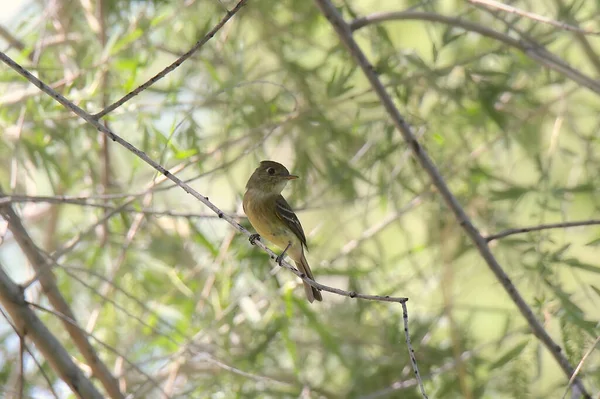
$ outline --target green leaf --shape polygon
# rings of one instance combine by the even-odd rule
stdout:
[[[588,271],[595,273],[600,273],[600,266],[597,266],[579,261],[578,259],[570,258],[571,259],[566,259],[562,260],[563,263],[575,268]]]
[[[600,297],[600,288],[599,288],[594,285],[590,285],[590,286],[595,293]]]
[[[590,246],[595,247],[600,246],[600,237],[599,237],[585,244],[586,246]]]
[[[502,190],[493,190],[495,189],[490,190],[490,200],[495,201],[511,200],[515,200],[519,199],[523,197],[527,194],[533,190],[529,187],[515,186]]]
[[[506,352],[499,358],[488,366],[488,370],[492,370],[503,366],[512,360],[519,359],[522,352],[527,346],[531,340],[527,339],[517,344]]]

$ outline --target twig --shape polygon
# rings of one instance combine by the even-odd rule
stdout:
[[[86,329],[87,331],[91,331],[94,329],[102,308],[111,295],[114,286],[112,284],[125,260],[128,250],[144,219],[145,214],[139,212],[135,217],[128,230],[122,243],[120,253],[115,261],[111,265],[110,270],[107,271],[108,280],[103,283],[99,293],[102,300],[99,301],[89,313],[90,315],[87,322]],[[153,197],[152,192],[148,192],[142,201],[143,206],[149,206]]]
[[[405,337],[409,354],[410,359],[415,375],[419,387],[423,398],[427,399],[428,397],[425,391],[420,373],[419,372],[418,367],[415,356],[414,349],[412,348],[410,336],[408,326],[408,313],[406,303],[402,301],[404,327]]]
[[[4,26],[0,25],[0,37],[1,37],[6,40],[9,44],[9,45],[13,47],[19,51],[23,51],[25,48],[25,46],[23,42],[14,36],[7,30]]]
[[[148,88],[174,70],[186,60],[190,57],[206,43],[247,3],[248,0],[240,0],[232,10],[228,11],[224,18],[188,51],[171,64],[149,80],[132,91],[114,103],[105,108],[101,111],[93,115],[94,119],[99,119],[116,109],[132,98]]]
[[[72,360],[70,355],[51,332],[47,328],[29,307],[25,301],[23,292],[4,271],[4,267],[0,263],[0,301],[15,323],[22,335],[26,335],[34,342],[37,349],[43,354],[45,358],[60,377],[71,389],[74,394],[83,399],[100,399],[104,397],[85,376]]]
[[[33,353],[26,343],[24,343],[24,347],[26,351],[27,351],[38,368],[38,369],[42,375],[48,386],[48,388],[54,397],[54,398],[58,399],[58,396],[54,388],[53,384],[42,366],[34,355]],[[0,313],[15,332],[19,336],[19,331],[14,323],[10,320],[9,316],[5,312],[0,306]]]
[[[582,367],[585,362],[589,356],[594,350],[600,341],[600,336],[598,336],[592,345],[584,355],[578,364],[573,375],[570,379],[563,395],[562,398],[563,399],[565,398],[568,392],[569,388],[572,384],[574,380],[581,370]]]
[[[187,340],[192,339],[186,333],[160,316],[160,314],[150,309],[149,305],[142,301],[114,282],[111,282],[115,290],[133,302],[147,313],[151,314],[160,324],[169,329],[171,334],[176,333]],[[93,270],[81,267],[58,265],[60,267],[68,274],[78,281],[82,281],[79,277],[73,276],[73,272],[78,273],[83,273],[105,282],[109,281],[108,278],[101,273]],[[87,284],[82,284],[87,287],[95,293],[97,292]],[[173,340],[175,338],[170,337],[169,340]],[[128,311],[123,310],[128,314]],[[145,322],[141,323],[145,325]]]
[[[328,263],[330,264],[351,253],[364,242],[370,239],[406,214],[408,212],[419,205],[423,202],[423,197],[429,194],[429,191],[425,191],[415,196],[404,206],[391,212],[380,221],[374,225],[369,227],[362,232],[360,236],[346,243],[338,253],[329,259]]]
[[[494,256],[489,248],[485,239],[474,225],[456,198],[450,190],[437,168],[425,150],[416,139],[411,127],[402,116],[376,74],[373,67],[352,36],[352,31],[336,7],[328,0],[315,0],[318,6],[334,28],[339,38],[364,73],[395,126],[410,147],[416,159],[431,179],[436,188],[480,254],[526,320],[535,336],[543,343],[553,356],[569,379],[575,371],[563,354],[560,347],[546,331]],[[586,397],[590,397],[580,379],[575,379],[574,383]]]
[[[82,329],[74,319],[70,317],[52,309],[46,308],[38,304],[28,302],[27,304],[32,307],[56,316],[65,323],[73,326],[73,328],[79,329],[82,334],[92,339],[108,350],[121,358],[134,369],[141,374],[158,390],[166,395],[163,389],[158,382],[153,379],[150,375],[143,370],[134,362],[129,359],[114,347],[106,343],[92,334]],[[168,395],[165,399],[169,399]]]
[[[91,12],[91,5],[88,1],[81,3],[89,6],[84,8],[84,14],[91,27],[98,35],[101,47],[104,50],[107,44],[106,21],[106,12],[107,2],[103,1],[98,1],[96,5],[96,13]],[[108,139],[106,135],[99,133],[99,139],[101,144],[100,153],[100,159],[102,165],[100,175],[100,193],[105,194],[110,191],[111,183],[111,154]],[[102,94],[102,108],[107,107],[109,103],[109,86],[111,77],[109,73],[108,62],[99,68],[100,78],[100,91]],[[110,234],[108,219],[105,220],[101,227],[99,247],[104,248],[109,240]],[[98,30],[93,29],[94,24],[90,22],[95,20]],[[104,217],[108,214],[108,210],[104,210]],[[108,127],[108,121],[105,119],[104,124]],[[107,199],[104,203],[108,203]]]
[[[79,205],[88,207],[106,209],[129,213],[140,213],[148,215],[163,216],[185,218],[208,218],[206,219],[218,218],[218,216],[213,214],[202,214],[190,212],[183,212],[173,211],[169,209],[163,210],[144,207],[120,206],[109,204],[90,202],[93,199],[82,197],[71,198],[64,196],[38,196],[16,195],[8,195],[0,197],[0,206],[5,204],[14,203],[45,203],[59,205]],[[243,219],[246,215],[236,214],[229,212],[234,217]]]
[[[488,243],[492,241],[504,238],[512,235],[531,232],[545,230],[550,229],[563,228],[567,228],[583,226],[596,225],[600,225],[600,220],[596,219],[591,220],[580,221],[545,224],[534,226],[518,228],[514,228],[508,229],[492,235],[485,237],[485,239]]]

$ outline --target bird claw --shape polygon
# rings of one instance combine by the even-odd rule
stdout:
[[[275,260],[278,265],[281,266],[282,266],[282,263],[285,253],[281,253],[283,254],[278,255]]]
[[[282,253],[276,257],[275,262],[280,266],[282,266],[282,262],[288,249],[290,248],[291,244],[291,242],[288,242],[288,244]]]
[[[255,244],[257,240],[260,241],[260,235],[258,234],[251,234],[249,238],[249,243],[250,241],[251,245],[255,245]]]

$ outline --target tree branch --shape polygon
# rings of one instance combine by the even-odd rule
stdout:
[[[452,26],[459,27],[468,31],[476,32],[483,36],[491,38],[511,47],[516,48],[541,65],[564,75],[580,85],[600,95],[600,82],[588,76],[573,68],[567,63],[555,55],[551,53],[542,46],[530,40],[524,38],[519,40],[490,28],[461,18],[446,16],[431,12],[411,11],[399,11],[397,12],[381,12],[358,18],[348,25],[350,31],[354,31],[369,25],[388,21],[401,20],[420,20],[438,22]]]
[[[188,51],[171,64],[149,80],[132,91],[117,101],[103,109],[103,110],[94,115],[94,119],[99,119],[116,109],[132,98],[148,88],[181,65],[183,62],[189,58],[216,34],[241,8],[246,4],[247,0],[240,0],[232,10],[228,11],[224,18]]]
[[[28,306],[24,298],[24,293],[16,283],[5,273],[3,265],[0,264],[0,302],[10,315],[13,321],[24,336],[28,336],[63,381],[71,388],[72,392],[82,399],[102,399],[103,397],[72,360],[70,355],[55,337]]]
[[[451,192],[437,168],[425,150],[416,139],[412,129],[402,116],[376,74],[373,67],[353,38],[351,28],[345,21],[340,13],[329,0],[315,0],[322,13],[332,25],[339,38],[364,73],[395,126],[410,147],[415,157],[421,166],[430,177],[433,183],[461,226],[478,250],[480,254],[526,320],[535,336],[540,340],[553,356],[565,374],[569,378],[573,375],[574,369],[563,354],[559,345],[555,343],[536,317],[490,250],[485,239],[473,224],[455,196]],[[586,398],[591,398],[581,381],[577,378],[573,383]]]
[[[508,229],[492,235],[485,237],[485,241],[489,242],[503,238],[512,235],[550,229],[576,227],[583,226],[596,225],[600,225],[600,220],[596,219],[596,220],[579,221],[569,222],[565,222],[548,224],[544,224],[536,226],[518,228],[514,228]]]
[[[35,270],[44,291],[54,309],[75,321],[76,319],[69,305],[60,292],[56,284],[54,273],[50,270],[51,266],[40,252],[22,224],[20,219],[11,206],[0,206],[0,215],[8,222],[8,226],[21,249]],[[107,367],[101,360],[85,336],[78,327],[63,321],[65,327],[71,338],[91,369],[95,377],[99,379],[110,397],[120,399],[124,398],[119,388],[117,380],[113,377]],[[0,196],[3,194],[0,188]]]

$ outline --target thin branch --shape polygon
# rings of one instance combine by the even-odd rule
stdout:
[[[422,203],[425,196],[429,195],[430,191],[425,191],[415,196],[405,205],[401,209],[396,209],[390,213],[377,223],[365,229],[358,238],[353,239],[345,244],[339,252],[328,260],[329,264],[333,263],[339,260],[339,259],[348,255],[365,242],[369,240],[406,214],[408,212]]]
[[[202,203],[218,215],[218,217],[226,221],[236,229],[250,238],[251,233],[242,226],[232,217],[223,212],[206,197],[202,195],[155,161],[150,158],[146,153],[140,150],[116,134],[110,129],[101,124],[96,118],[79,107],[51,88],[22,67],[4,53],[0,52],[0,59],[28,80],[34,85],[93,126],[98,130],[108,135],[110,139],[119,144],[144,161]],[[357,298],[369,300],[400,303],[408,301],[409,298],[361,294],[353,291],[347,291],[327,286],[317,283],[298,271],[288,261],[283,261],[280,265],[291,271],[308,284],[321,290],[352,298]],[[260,241],[256,241],[255,245],[260,246],[273,260],[278,256]]]
[[[1,37],[9,43],[9,45],[13,47],[19,51],[23,51],[25,48],[25,44],[9,32],[4,26],[0,25],[0,37]]]
[[[214,36],[239,10],[246,4],[248,0],[240,0],[232,10],[227,12],[224,18],[210,31],[187,52],[180,57],[174,62],[149,80],[132,91],[114,103],[105,108],[93,116],[95,119],[99,119],[121,106],[132,98],[148,88],[174,70],[190,57]]]
[[[524,39],[519,40],[490,28],[461,18],[445,16],[436,13],[416,11],[400,11],[396,12],[386,12],[376,13],[363,17],[358,18],[350,23],[349,28],[352,32],[368,25],[397,20],[420,20],[444,23],[448,25],[462,28],[466,30],[478,33],[483,36],[491,38],[519,50],[532,59],[542,65],[566,76],[575,82],[600,95],[600,82],[588,76],[573,68],[567,63],[548,51],[542,46],[530,40]]]
[[[151,310],[149,306],[114,282],[111,282],[115,290],[122,294],[142,309],[147,313],[152,315],[160,324],[169,329],[171,334],[175,332],[183,338],[188,340],[192,339],[185,332],[181,330],[175,325],[166,320],[158,313]],[[68,274],[88,288],[93,292],[97,294],[97,292],[90,286],[78,277],[74,276],[73,272],[85,273],[86,274],[94,277],[105,282],[109,281],[107,277],[100,273],[93,270],[74,266],[65,266],[57,265],[60,267]],[[178,344],[172,337],[167,338]],[[126,314],[130,313],[124,309],[123,310]],[[116,307],[121,308],[121,306],[115,304]],[[139,321],[144,325],[147,323]]]
[[[576,39],[580,44],[589,61],[590,61],[596,70],[596,74],[600,74],[600,58],[597,53],[597,48],[592,46],[587,39],[584,33],[576,33],[575,36]],[[559,9],[567,9],[567,7],[562,0],[555,0]]]
[[[66,196],[38,196],[16,195],[8,195],[0,197],[0,206],[5,204],[14,203],[45,203],[57,205],[79,205],[88,207],[105,209],[128,213],[140,213],[148,215],[163,216],[185,218],[218,218],[218,216],[213,214],[202,214],[190,212],[183,212],[173,211],[169,209],[165,210],[155,209],[144,207],[139,208],[131,206],[121,206],[109,204],[92,202],[92,198],[78,197],[70,198]],[[227,212],[233,217],[245,219],[246,215],[236,214],[232,212]]]
[[[142,319],[142,318],[134,314],[123,306],[118,304],[111,296],[104,295],[82,279],[76,276],[72,273],[65,269],[68,275],[73,279],[78,282],[100,298],[104,302],[109,302],[116,309],[122,312],[130,318],[136,321],[149,330],[155,334],[163,337],[167,340],[177,345],[181,344],[168,333],[164,333],[158,330],[158,329]],[[104,281],[107,283],[113,284],[113,282]],[[90,331],[93,329],[89,328],[86,330]]]
[[[137,148],[116,134],[110,129],[98,121],[96,117],[92,116],[38,79],[0,51],[0,59],[43,91],[67,108],[105,134],[112,140],[118,143],[143,160],[167,178],[171,180],[205,205],[239,231],[249,237],[250,233],[233,218],[225,214],[205,197],[200,194]],[[406,324],[408,319],[405,303],[409,298],[362,294],[352,291],[347,291],[317,283],[293,267],[286,261],[282,261],[281,265],[295,274],[308,284],[321,290],[352,298],[356,298],[386,302],[395,302],[403,304],[403,310]],[[276,254],[258,240],[255,244],[269,254],[272,259],[276,258]],[[416,364],[416,360],[413,355],[411,359],[417,378],[420,378]],[[82,330],[77,324],[71,325],[67,324],[69,329]],[[406,340],[409,353],[414,353],[409,339]],[[74,319],[67,306],[66,310],[70,313],[63,313],[70,319]],[[408,326],[405,324],[405,334],[408,334]],[[9,207],[4,207],[11,210]]]
[[[106,22],[105,10],[108,5],[106,0],[101,0],[96,3],[96,13],[91,13],[91,5],[87,0],[82,2],[85,11],[84,13],[88,21],[96,21],[99,29],[97,31],[101,47],[105,51],[107,43]],[[101,145],[100,156],[102,166],[101,170],[100,185],[101,193],[105,194],[110,191],[112,174],[111,171],[111,157],[110,146],[106,135],[98,133]],[[100,90],[102,94],[102,108],[108,107],[109,102],[109,86],[110,78],[108,62],[100,68]],[[110,232],[108,218],[102,225],[100,236],[100,247],[105,247],[110,237]],[[104,124],[108,127],[108,121],[105,119]],[[103,214],[109,214],[106,209]],[[90,25],[93,31],[93,24]],[[108,203],[107,199],[104,203]]]
[[[405,301],[402,303],[403,313],[403,318],[405,337],[406,342],[410,360],[415,374],[415,377],[418,383],[423,398],[427,399],[428,397],[425,391],[420,373],[418,367],[415,356],[414,350],[412,347],[409,331],[408,324],[408,313]]]
[[[166,394],[158,382],[153,379],[150,375],[143,370],[134,362],[129,359],[117,349],[98,338],[94,335],[82,329],[75,320],[70,317],[52,309],[46,308],[38,304],[28,302],[27,304],[32,307],[56,316],[65,323],[70,325],[74,328],[79,329],[82,334],[94,340],[109,351],[123,359],[127,363],[134,369],[142,375],[158,390],[166,395]],[[169,397],[165,395],[165,399],[169,399]]]
[[[226,364],[213,357],[213,356],[207,353],[204,353],[202,359],[207,361],[209,363],[213,364],[222,369],[227,371],[244,377],[252,380],[266,383],[270,383],[276,385],[289,387],[294,385],[289,382],[280,381],[273,378],[254,374],[247,372]]]
[[[582,34],[595,35],[599,35],[600,32],[587,30],[558,21],[533,13],[515,8],[515,7],[492,0],[466,0],[470,3],[483,5],[487,7],[493,8],[514,14],[536,21],[544,23],[566,30],[576,32]]]
[[[596,225],[600,225],[600,220],[598,219],[592,220],[580,221],[545,224],[534,226],[518,228],[514,228],[508,229],[492,235],[485,237],[485,239],[488,243],[492,241],[504,238],[512,235],[550,229],[565,228],[578,227],[583,226]]]
[[[416,139],[411,127],[402,116],[376,74],[373,67],[352,36],[352,31],[336,7],[328,0],[315,0],[323,14],[331,24],[341,41],[364,73],[395,126],[409,146],[418,162],[428,175],[445,202],[480,254],[526,320],[535,336],[544,344],[560,366],[568,379],[573,375],[574,370],[568,360],[563,354],[561,348],[554,341],[539,321],[492,253],[485,239],[474,225],[457,199],[448,187],[443,177],[426,151]],[[591,398],[580,379],[575,379],[574,384],[586,398]]]
[[[26,351],[27,351],[38,368],[38,369],[42,375],[48,386],[48,388],[55,398],[58,399],[58,396],[51,381],[49,377],[42,366],[34,355],[32,351],[26,343],[24,343],[24,347]],[[0,312],[7,322],[15,332],[15,333],[19,334],[16,326],[15,325],[0,306]]]
[[[46,327],[25,302],[23,290],[4,272],[4,268],[0,263],[0,301],[11,317],[20,332],[30,338],[62,380],[68,385],[74,394],[83,399],[100,399],[104,397],[85,376],[72,360],[69,354],[56,338]]]
[[[600,342],[600,336],[598,336],[595,340],[592,345],[584,355],[578,364],[573,375],[569,381],[564,393],[561,399],[565,399],[566,396],[568,392],[570,386],[572,385],[573,381],[579,373],[580,372],[583,365],[589,356]]]
[[[111,295],[114,286],[112,284],[125,260],[130,246],[142,223],[145,218],[145,214],[139,212],[135,217],[129,228],[121,245],[120,255],[115,259],[107,273],[108,280],[103,283],[99,293],[102,300],[98,302],[91,311],[87,322],[86,329],[87,331],[91,331],[94,329],[102,308]],[[152,192],[148,192],[142,200],[142,205],[147,207],[151,203],[153,196]]]

